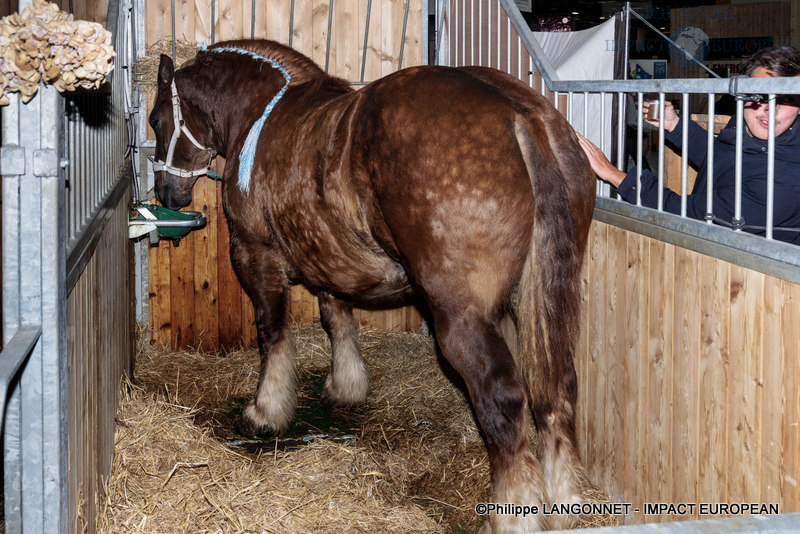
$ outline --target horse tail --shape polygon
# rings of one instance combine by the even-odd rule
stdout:
[[[580,325],[580,272],[594,200],[594,176],[571,128],[561,117],[539,117],[529,114],[518,115],[515,121],[515,132],[531,183],[533,196],[534,218],[530,247],[513,303],[517,329],[516,361],[526,386],[538,434],[538,454],[541,459],[546,491],[553,502],[565,502],[576,499],[576,470],[580,463],[576,437],[575,414],[577,395],[577,379],[573,362],[574,349]]]

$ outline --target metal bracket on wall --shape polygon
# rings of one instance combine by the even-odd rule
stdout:
[[[26,171],[25,158],[25,148],[17,145],[6,144],[0,147],[0,175],[5,176],[15,176],[24,175]]]
[[[55,177],[59,175],[60,163],[59,155],[57,149],[39,149],[33,151],[33,174],[38,177]]]

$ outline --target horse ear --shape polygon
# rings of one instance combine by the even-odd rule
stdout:
[[[171,58],[161,53],[158,74],[158,83],[159,87],[167,86],[171,84],[174,76],[174,65]]]

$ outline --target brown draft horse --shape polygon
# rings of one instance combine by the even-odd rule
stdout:
[[[329,76],[305,56],[271,41],[222,42],[194,57],[176,72],[169,57],[162,56],[158,77],[158,94],[149,121],[156,133],[156,197],[170,209],[189,204],[193,185],[214,152],[227,158],[222,185],[224,207],[230,229],[232,265],[255,307],[261,362],[259,387],[242,415],[252,428],[282,430],[292,420],[295,403],[294,355],[287,313],[288,285],[300,282],[318,295],[322,324],[331,339],[333,357],[324,392],[331,403],[351,406],[365,399],[368,377],[358,349],[352,304],[397,302],[413,293],[429,307],[440,352],[464,379],[491,458],[492,502],[541,507],[543,503],[572,503],[580,501],[576,475],[580,460],[576,444],[575,413],[577,390],[573,356],[579,313],[579,272],[594,204],[595,178],[570,126],[547,101],[516,79],[490,68],[415,67],[396,72],[356,91],[345,82]],[[516,516],[493,513],[484,528],[494,533],[538,530],[552,525],[542,513]],[[500,331],[503,317],[510,317],[517,324],[516,357]],[[529,402],[538,434],[538,457],[529,450]],[[252,129],[252,171],[241,173],[247,158],[243,145]]]

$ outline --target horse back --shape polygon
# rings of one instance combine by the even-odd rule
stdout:
[[[354,138],[353,154],[359,154],[370,180],[393,249],[398,250],[413,282],[435,276],[448,266],[447,276],[464,280],[489,303],[496,303],[511,293],[518,282],[529,250],[536,213],[533,182],[546,180],[549,174],[533,175],[529,171],[530,161],[535,172],[538,166],[558,167],[558,179],[544,185],[563,193],[565,211],[585,220],[586,204],[594,189],[587,163],[570,126],[551,105],[525,85],[495,70],[478,68],[421,67],[403,70],[366,87],[358,131]],[[518,124],[523,123],[528,141],[521,143]]]

